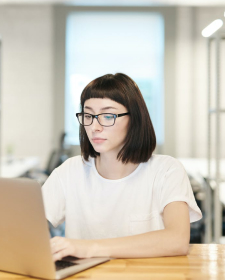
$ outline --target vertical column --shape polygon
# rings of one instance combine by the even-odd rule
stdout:
[[[215,241],[216,243],[220,243],[220,239],[222,234],[222,212],[221,214],[222,209],[220,199],[220,37],[218,33],[216,35],[216,53],[215,51],[216,58],[215,56],[216,62],[216,82],[215,86],[216,98],[216,150],[215,148],[216,156],[216,186],[214,194],[214,226]]]
[[[2,87],[1,78],[2,77],[1,72],[2,58],[1,53],[2,55],[2,42],[0,37],[0,178],[1,176],[2,165],[1,154],[1,150],[2,140],[1,142],[2,138],[1,136],[2,128],[2,110],[1,95],[1,91]]]
[[[206,195],[205,204],[205,224],[206,228],[205,235],[205,243],[211,243],[212,241],[212,217],[211,213],[212,209],[212,200],[210,183],[211,171],[211,44],[212,40],[210,37],[207,41],[207,45],[208,53],[207,52],[208,58],[207,56],[208,64],[208,106],[207,110],[208,114],[208,132],[207,130],[208,136],[208,145],[207,150],[208,164],[208,178],[206,178],[205,191]]]

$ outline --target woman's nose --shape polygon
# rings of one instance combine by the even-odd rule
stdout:
[[[103,128],[99,123],[96,117],[95,119],[94,117],[93,122],[91,126],[93,131],[101,131]]]

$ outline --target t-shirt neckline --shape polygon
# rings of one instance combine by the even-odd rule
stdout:
[[[98,177],[102,180],[106,182],[115,183],[121,182],[127,180],[131,178],[129,177],[133,177],[136,173],[138,173],[142,166],[142,163],[140,163],[134,171],[127,176],[124,177],[120,179],[111,180],[113,179],[107,179],[101,176],[98,172],[96,168],[95,162],[95,158],[91,158],[91,164],[94,170],[94,171],[97,176]]]

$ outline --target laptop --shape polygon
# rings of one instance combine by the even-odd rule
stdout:
[[[98,258],[80,259],[73,257],[68,257],[61,261],[54,263],[51,252],[50,243],[50,236],[48,228],[48,224],[45,215],[41,187],[36,181],[29,179],[12,179],[0,178],[0,270],[20,274],[47,279],[61,279],[89,268],[110,260],[110,258]]]

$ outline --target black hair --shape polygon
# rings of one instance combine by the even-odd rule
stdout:
[[[116,73],[115,75],[111,74],[107,74],[92,81],[85,87],[81,95],[81,109],[83,113],[85,101],[91,98],[108,98],[125,106],[130,113],[129,118],[130,118],[128,132],[126,136],[124,145],[117,155],[117,159],[122,161],[124,163],[129,163],[127,162],[136,163],[147,162],[150,158],[156,146],[156,138],[154,128],[146,105],[142,95],[136,83],[127,75],[120,73]],[[81,154],[86,161],[88,160],[89,156],[94,157],[98,156],[100,154],[95,151],[89,140],[84,127],[80,124],[80,138]]]

